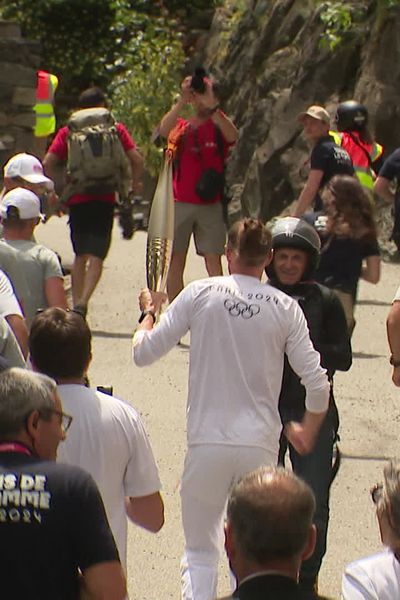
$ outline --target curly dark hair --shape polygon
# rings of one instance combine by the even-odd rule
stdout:
[[[329,232],[340,237],[350,237],[356,239],[376,239],[377,235],[373,206],[369,197],[358,180],[354,177],[347,175],[336,175],[330,180],[323,193],[324,204],[328,218],[327,229]]]

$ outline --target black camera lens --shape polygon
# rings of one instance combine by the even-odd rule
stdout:
[[[192,77],[191,84],[191,89],[197,93],[204,94],[206,90],[206,85],[204,79],[207,75],[206,70],[202,67],[196,68]]]

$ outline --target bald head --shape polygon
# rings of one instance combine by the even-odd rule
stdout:
[[[315,499],[309,486],[292,473],[281,468],[262,467],[244,477],[234,488],[229,499],[227,512],[228,524],[234,538],[236,547],[245,561],[262,566],[271,561],[297,559],[301,557],[308,543],[315,509]]]

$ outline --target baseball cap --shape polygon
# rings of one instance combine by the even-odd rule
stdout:
[[[37,184],[43,183],[52,184],[52,180],[45,176],[43,172],[43,167],[40,161],[35,156],[24,153],[19,153],[14,156],[8,161],[4,167],[4,177],[11,178],[20,177],[30,183]]]
[[[32,192],[24,188],[14,188],[14,189],[5,194],[0,205],[0,214],[1,218],[5,219],[9,218],[10,214],[9,208],[12,207],[18,209],[16,217],[23,220],[26,219],[32,219],[43,216],[40,211],[40,199]]]
[[[321,121],[329,125],[331,120],[329,114],[326,109],[320,106],[316,105],[311,105],[307,110],[303,112],[298,115],[298,121],[302,121],[305,116],[307,115],[313,118]]]

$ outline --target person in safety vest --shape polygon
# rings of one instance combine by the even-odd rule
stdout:
[[[36,103],[33,109],[36,114],[36,122],[34,131],[36,152],[39,158],[43,158],[45,154],[46,150],[48,136],[54,133],[56,128],[56,121],[54,111],[54,97],[58,84],[58,80],[57,76],[42,70],[37,71]]]
[[[368,110],[364,105],[359,103],[354,100],[350,100],[341,103],[338,105],[335,119],[338,131],[330,131],[330,135],[334,138],[335,142],[347,151],[352,160],[355,172],[362,186],[371,194],[373,190],[374,181],[381,165],[383,152],[383,146],[374,141],[368,128]]]

